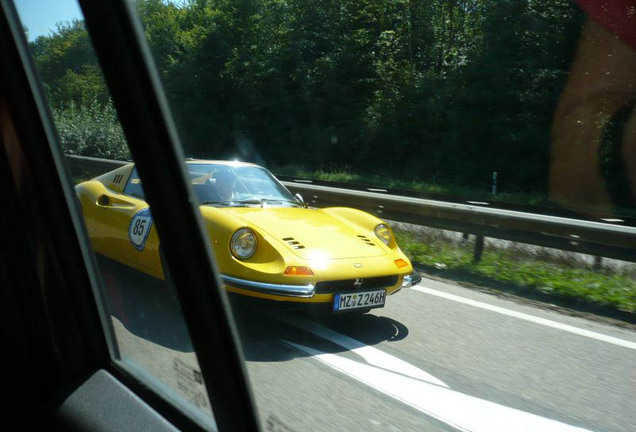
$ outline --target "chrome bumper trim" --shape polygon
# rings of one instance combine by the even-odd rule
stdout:
[[[410,274],[405,276],[402,283],[402,287],[410,287],[416,285],[420,282],[422,278],[416,270],[415,270]]]
[[[267,294],[294,297],[310,298],[314,297],[315,292],[315,288],[313,284],[301,285],[291,285],[267,283],[241,279],[225,275],[220,275],[223,281],[237,288],[241,288]]]

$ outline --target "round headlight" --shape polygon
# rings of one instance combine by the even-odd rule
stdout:
[[[247,228],[240,228],[232,237],[230,243],[230,249],[233,255],[237,258],[243,260],[250,258],[255,253],[257,245],[257,238],[253,231]]]
[[[376,235],[384,244],[388,246],[390,244],[391,240],[391,232],[389,228],[386,224],[380,224],[375,227],[374,231]]]

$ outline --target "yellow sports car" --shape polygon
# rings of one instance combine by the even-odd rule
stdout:
[[[233,293],[280,302],[329,304],[333,312],[362,311],[384,306],[386,297],[415,282],[416,275],[410,262],[397,245],[390,227],[383,221],[367,213],[355,209],[338,207],[317,209],[308,207],[299,195],[294,196],[267,170],[254,164],[222,161],[187,161],[187,168],[213,248],[226,290]],[[159,240],[140,180],[132,163],[75,186],[82,207],[92,245],[97,253],[158,278],[164,278],[159,251]]]

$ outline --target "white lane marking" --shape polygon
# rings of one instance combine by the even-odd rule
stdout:
[[[493,305],[437,290],[421,286],[413,286],[408,289],[469,305],[531,322],[597,340],[605,342],[626,348],[636,350],[636,343],[572,326],[554,321]]]
[[[357,340],[332,330],[317,323],[292,316],[280,317],[278,318],[302,329],[334,343],[354,353],[365,359],[368,363],[393,372],[431,383],[438,386],[449,387],[444,382],[422,370],[398,358],[373,347],[368,346]]]
[[[587,430],[471,396],[449,389],[411,378],[349,359],[326,353],[293,342],[285,341],[288,345],[305,352],[331,367],[426,414],[462,431],[481,432],[582,432]]]

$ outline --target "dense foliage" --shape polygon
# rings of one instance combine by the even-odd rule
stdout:
[[[492,171],[498,171],[500,191],[545,192],[552,116],[573,55],[582,19],[577,7],[568,0],[211,0],[192,0],[172,3],[161,0],[137,0],[139,10],[187,155],[198,157],[237,157],[277,168],[292,165],[306,169],[342,169],[360,174],[378,174],[386,177],[489,188]],[[32,43],[57,116],[63,119],[93,110],[107,123],[109,114],[109,99],[86,33],[80,22],[60,26],[57,31]],[[111,150],[77,142],[60,132],[72,151],[105,154]],[[117,132],[111,128],[105,143],[109,148]]]

